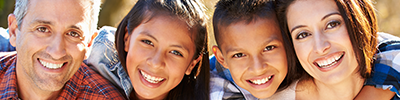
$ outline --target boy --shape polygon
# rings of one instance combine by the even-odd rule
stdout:
[[[217,3],[213,18],[214,34],[218,46],[213,46],[213,53],[215,54],[215,58],[211,58],[211,77],[210,82],[211,90],[210,99],[246,99],[253,100],[259,98],[267,98],[273,95],[278,90],[282,90],[288,87],[292,83],[294,79],[288,79],[291,77],[286,77],[287,73],[292,71],[288,69],[287,58],[285,47],[274,9],[274,3],[266,0],[237,0],[233,1],[229,0],[222,0]],[[287,99],[294,99],[294,90],[295,84],[282,93],[287,97],[293,97],[293,98],[285,98]],[[279,97],[279,99],[285,99],[277,94],[273,97]],[[221,64],[215,64],[215,60]]]

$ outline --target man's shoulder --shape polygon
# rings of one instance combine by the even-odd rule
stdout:
[[[91,69],[84,64],[82,63],[81,67],[78,70],[75,74],[66,85],[64,93],[65,92],[69,92],[72,94],[76,93],[78,97],[75,98],[81,98],[83,95],[83,98],[90,99],[118,99],[118,100],[122,99],[126,99],[124,95],[123,96],[122,91],[118,90],[113,84]]]
[[[15,61],[16,56],[16,52],[0,52],[0,70],[4,70],[4,68],[12,65]]]

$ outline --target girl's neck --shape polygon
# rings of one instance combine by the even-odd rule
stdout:
[[[350,78],[345,79],[339,83],[331,84],[324,83],[320,81],[314,79],[310,79],[300,80],[299,84],[297,85],[296,92],[296,99],[305,100],[313,99],[320,100],[350,100],[354,99],[361,89],[362,89],[364,82],[365,79],[361,77],[359,73],[355,73],[357,74],[352,74]]]

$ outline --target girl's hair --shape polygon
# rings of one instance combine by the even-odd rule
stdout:
[[[377,40],[376,38],[378,29],[376,16],[374,8],[370,0],[335,0],[337,6],[341,15],[344,20],[349,36],[354,52],[356,55],[357,62],[359,67],[358,71],[363,78],[367,78],[370,76],[373,60],[373,56],[376,52]],[[296,0],[279,0],[275,3],[277,3],[277,12],[282,31],[282,35],[284,39],[289,41],[284,45],[288,44],[292,46],[289,52],[294,52],[293,43],[288,27],[287,22],[287,8]],[[292,56],[291,58],[287,58],[293,60],[288,62],[292,62],[298,65],[296,73],[291,73],[295,76],[299,76],[302,78],[311,78],[311,76],[303,69],[299,63],[297,56]]]
[[[138,0],[138,1],[127,15],[120,23],[115,34],[116,38],[116,45],[117,51],[122,65],[126,70],[126,60],[127,54],[124,50],[125,43],[124,36],[126,32],[130,35],[136,27],[143,23],[148,21],[157,16],[168,16],[177,18],[182,21],[186,22],[189,29],[192,33],[190,34],[194,37],[195,49],[195,53],[192,59],[193,60],[197,58],[202,55],[202,59],[193,69],[190,75],[185,75],[181,82],[173,89],[169,92],[166,99],[169,100],[209,100],[209,63],[208,56],[207,47],[208,41],[207,36],[208,38],[206,23],[208,17],[205,13],[205,8],[203,4],[196,0]],[[138,99],[135,95],[131,95],[134,99]]]

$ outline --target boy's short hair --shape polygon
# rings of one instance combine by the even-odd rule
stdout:
[[[220,39],[222,39],[222,35],[221,37],[220,34],[221,29],[228,27],[229,25],[244,21],[247,24],[251,23],[250,22],[265,18],[276,18],[275,9],[274,11],[275,6],[273,0],[225,0],[221,0],[216,4],[216,8],[213,16],[213,20],[214,36],[217,44],[219,45],[221,44]]]

